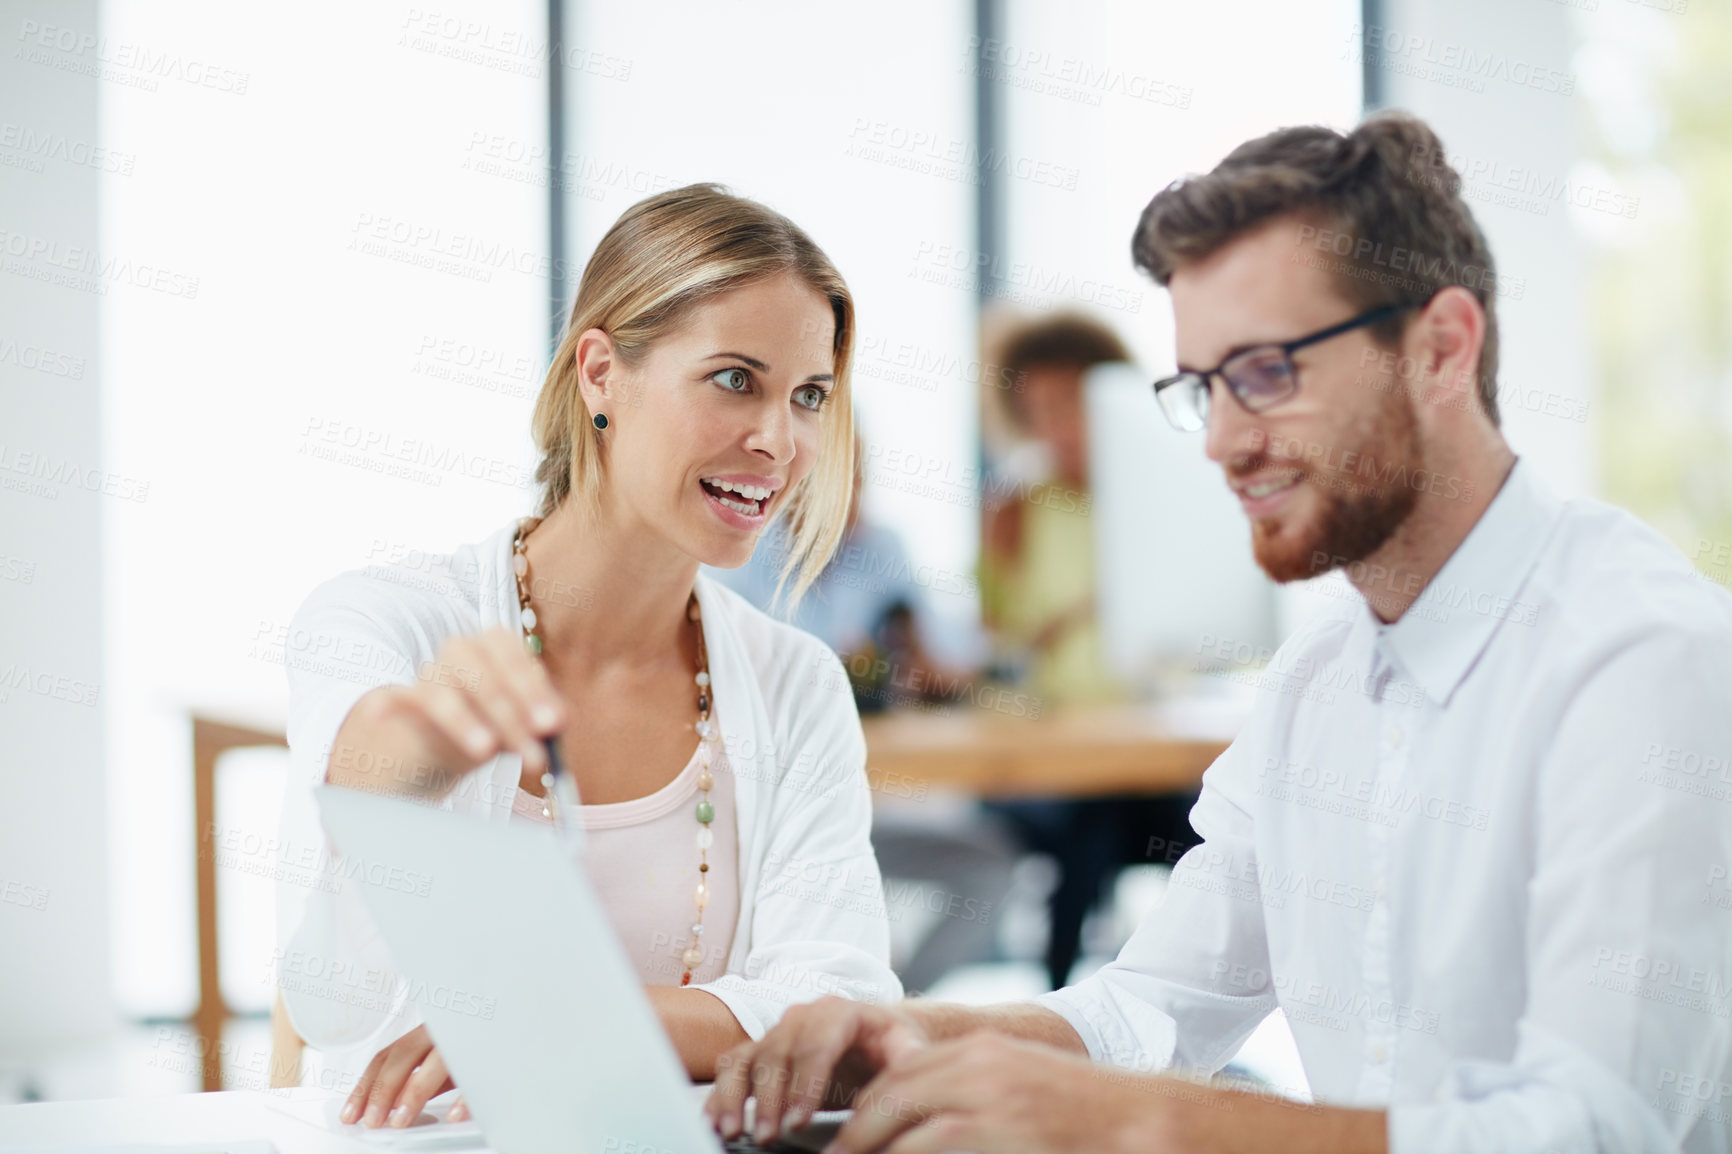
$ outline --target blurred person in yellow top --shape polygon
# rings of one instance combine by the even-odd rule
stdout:
[[[982,342],[998,352],[981,378],[987,382],[982,408],[982,429],[994,464],[983,494],[982,550],[978,574],[983,621],[994,642],[997,675],[1013,681],[1037,703],[1041,717],[1065,706],[1111,703],[1129,695],[1106,666],[1096,608],[1096,564],[1084,382],[1088,369],[1129,359],[1122,341],[1101,322],[1072,312],[1003,324],[1001,337]],[[986,803],[985,809],[1009,823],[1024,851],[1050,856],[1058,872],[1047,902],[1049,919],[1044,963],[1052,989],[1063,987],[1082,952],[1083,926],[1124,864],[1170,863],[1198,840],[1187,819],[1194,792],[1157,796],[1124,794],[1086,798],[1024,798]]]
[[[982,549],[978,575],[984,624],[992,634],[1003,670],[1048,705],[1118,700],[1126,691],[1106,670],[1095,601],[1095,554],[1089,485],[1088,436],[1083,385],[1086,372],[1096,365],[1129,359],[1121,340],[1103,324],[1078,314],[1060,314],[1018,324],[1003,336],[983,409],[987,429],[997,428],[1011,447],[996,463],[982,499]]]

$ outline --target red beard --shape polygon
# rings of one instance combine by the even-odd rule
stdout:
[[[1356,432],[1358,470],[1302,470],[1298,483],[1317,493],[1325,503],[1320,519],[1296,527],[1289,519],[1252,520],[1252,547],[1256,562],[1277,584],[1313,578],[1340,566],[1364,560],[1385,544],[1416,507],[1418,492],[1405,480],[1421,469],[1422,456],[1411,398],[1393,393]],[[1234,475],[1251,475],[1280,462],[1263,451],[1231,466]]]

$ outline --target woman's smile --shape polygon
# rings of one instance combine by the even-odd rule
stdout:
[[[769,507],[784,484],[782,478],[751,474],[722,474],[700,478],[699,484],[709,505],[719,518],[732,527],[755,531],[765,524]]]

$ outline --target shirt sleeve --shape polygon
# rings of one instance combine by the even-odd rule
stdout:
[[[1389,1115],[1390,1147],[1397,1154],[1455,1151],[1652,1152],[1732,1150],[1732,917],[1725,875],[1732,864],[1732,712],[1726,708],[1732,653],[1723,628],[1716,634],[1660,633],[1582,663],[1581,683],[1557,688],[1567,703],[1537,783],[1534,870],[1529,883],[1526,1000],[1514,1058],[1507,1062],[1459,1060],[1450,1067],[1433,1101],[1394,1106]]]
[[[1253,827],[1243,772],[1259,729],[1255,716],[1241,735],[1205,773],[1200,797],[1189,818],[1202,840],[1175,864],[1163,903],[1144,920],[1114,961],[1075,985],[1040,997],[1036,1002],[1061,1015],[1074,1028],[1095,1060],[1147,1072],[1170,1069],[1209,1074],[1222,1067],[1275,1005],[1255,857]]]
[[[288,739],[290,762],[279,840],[312,869],[282,872],[277,882],[277,974],[285,1008],[298,1035],[314,1048],[331,1051],[387,1042],[420,1022],[382,940],[355,888],[345,884],[341,865],[325,835],[312,795],[333,759],[346,753],[335,748],[338,731],[358,700],[376,687],[414,682],[418,655],[432,640],[411,609],[376,578],[347,573],[320,585],[297,611],[284,638],[284,665],[289,687]]]
[[[833,995],[880,1004],[901,998],[901,984],[889,965],[889,927],[881,880],[870,838],[872,811],[866,773],[866,746],[846,677],[836,654],[812,638],[787,676],[802,689],[800,707],[791,711],[790,732],[773,754],[777,775],[760,828],[769,840],[754,892],[750,949],[742,969],[700,986],[726,1003],[751,1038],[761,1038],[791,1005]]]

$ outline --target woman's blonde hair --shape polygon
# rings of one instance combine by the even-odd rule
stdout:
[[[780,213],[711,184],[696,184],[658,194],[632,205],[604,235],[584,270],[574,306],[533,412],[533,436],[542,456],[535,475],[542,488],[538,513],[548,515],[575,492],[599,512],[600,445],[579,386],[576,345],[583,332],[597,328],[610,336],[620,359],[630,366],[642,360],[650,345],[679,326],[696,306],[722,293],[789,272],[829,300],[834,316],[834,385],[822,411],[819,456],[814,468],[788,493],[778,517],[785,516],[787,549],[778,584],[778,597],[792,574],[791,601],[796,602],[826,566],[844,531],[850,501],[854,439],[849,373],[854,339],[854,304],[842,276],[806,233]]]

